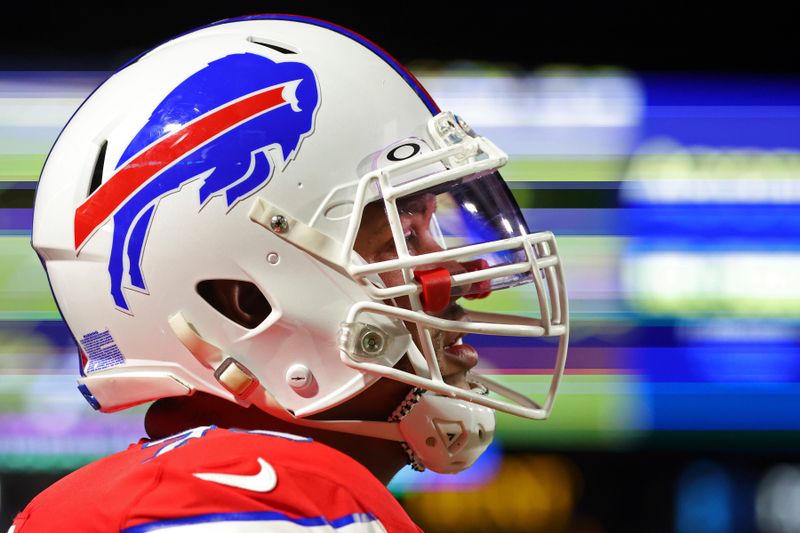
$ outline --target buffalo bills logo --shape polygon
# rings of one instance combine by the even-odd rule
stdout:
[[[113,218],[113,239],[108,268],[111,279],[111,294],[117,307],[129,313],[129,307],[122,290],[126,255],[130,287],[147,291],[141,268],[142,252],[153,214],[161,198],[178,190],[189,181],[202,178],[203,182],[199,190],[198,210],[214,196],[223,196],[228,208],[265,185],[273,175],[276,163],[282,169],[295,157],[303,139],[312,133],[319,100],[316,78],[308,65],[296,62],[277,63],[258,55],[246,53],[227,56],[211,63],[175,88],[156,108],[148,121],[127,147],[115,168],[114,174],[77,209],[75,215],[75,249],[79,250],[90,236],[109,219]],[[272,161],[273,156],[281,157],[282,161]]]

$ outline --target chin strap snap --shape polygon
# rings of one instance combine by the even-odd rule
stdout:
[[[191,324],[179,312],[169,317],[169,324],[175,334],[181,341],[195,356],[203,364],[214,371],[214,376],[219,383],[239,400],[243,400],[259,386],[259,380],[248,369],[234,358],[227,356],[219,348],[203,339]]]

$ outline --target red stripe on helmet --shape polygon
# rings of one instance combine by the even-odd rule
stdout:
[[[283,95],[284,83],[253,94],[220,108],[197,119],[178,130],[163,137],[132,158],[78,207],[75,212],[74,225],[75,249],[79,249],[90,235],[112,215],[117,208],[141,186],[168,166],[227,130],[244,121],[288,103]]]

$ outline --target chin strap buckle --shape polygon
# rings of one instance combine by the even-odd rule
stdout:
[[[205,366],[213,370],[215,378],[221,385],[238,399],[242,400],[248,396],[259,384],[257,377],[233,357],[228,356],[216,346],[202,337],[192,324],[187,321],[180,311],[169,317],[169,324],[173,331],[185,347]]]
[[[245,367],[232,357],[227,357],[215,370],[214,375],[218,382],[230,392],[238,398],[246,398],[259,384],[259,380]]]

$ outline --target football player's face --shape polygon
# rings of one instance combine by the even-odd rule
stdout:
[[[431,219],[436,210],[436,197],[432,194],[422,194],[403,201],[398,201],[398,209],[408,251],[412,256],[442,251],[431,224]],[[366,205],[354,248],[366,261],[372,263],[395,259],[397,252],[382,200]],[[466,344],[454,344],[461,339],[461,334],[431,329],[433,344],[443,378],[448,384],[469,389],[466,374],[478,363],[478,354],[474,348]],[[457,291],[451,297],[449,306],[433,316],[455,320],[464,319],[465,311],[456,302],[460,296]],[[456,261],[446,261],[426,265],[425,268],[446,268],[452,275],[465,272],[465,267]],[[381,278],[387,287],[400,285],[404,283],[401,271],[381,273]],[[420,350],[421,345],[416,326],[407,322],[407,327]],[[395,300],[396,305],[411,309],[409,297],[400,297]]]

